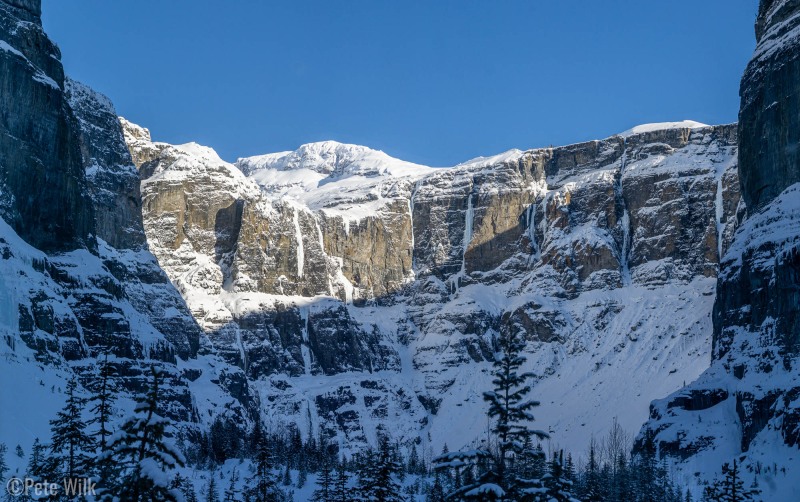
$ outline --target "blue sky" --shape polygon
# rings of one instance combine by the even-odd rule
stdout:
[[[299,144],[329,139],[366,145],[406,160],[437,166],[452,165],[476,156],[494,154],[508,149],[558,145],[605,137],[640,123],[692,119],[711,124],[735,122],[738,114],[738,82],[755,45],[753,31],[757,0],[643,0],[473,1],[468,0],[406,1],[281,1],[139,0],[135,2],[99,0],[44,0],[43,26],[61,48],[67,73],[111,97],[120,114],[151,129],[154,139],[174,143],[194,141],[214,147],[225,159],[296,148]]]

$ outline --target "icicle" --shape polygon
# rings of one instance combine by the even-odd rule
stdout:
[[[460,281],[466,274],[466,255],[468,246],[472,239],[473,225],[474,211],[472,199],[472,184],[470,184],[470,191],[468,195],[468,202],[465,214],[464,231],[462,242],[462,260],[461,269],[453,279],[453,284],[454,292],[457,291],[460,285]]]
[[[536,237],[536,233],[535,214],[536,204],[532,203],[529,207],[527,211],[526,220],[528,237],[531,243],[532,255],[538,259],[540,255],[540,251],[538,243]]]
[[[242,363],[243,367],[242,369],[247,373],[249,362],[247,358],[247,354],[245,348],[241,333],[241,330],[237,325],[236,330],[236,338],[238,347],[240,352],[240,356]]]
[[[723,199],[723,186],[722,181],[724,170],[719,168],[718,168],[716,173],[717,179],[717,185],[715,201],[715,213],[717,236],[717,241],[718,259],[720,263],[722,262],[723,246],[723,234],[725,226],[723,220],[724,216]]]
[[[627,140],[623,138],[623,149],[621,161],[619,188],[619,195],[623,205],[623,215],[621,220],[623,235],[623,240],[621,254],[622,280],[624,286],[631,283],[631,279],[629,265],[629,257],[631,237],[630,232],[630,218],[623,194],[623,177],[627,159]]]
[[[466,254],[468,246],[472,239],[473,228],[473,224],[474,212],[472,198],[472,193],[470,192],[468,199],[468,203],[465,216],[465,222],[463,242],[463,250],[462,257]]]
[[[304,322],[304,326],[301,333],[302,340],[301,347],[301,353],[303,360],[304,368],[304,372],[307,376],[311,374],[311,368],[312,364],[309,346],[308,330],[309,322],[309,311],[305,308],[300,308],[300,315]]]
[[[410,222],[411,230],[411,241],[412,265],[411,278],[413,279],[415,276],[416,265],[415,260],[415,248],[416,246],[414,230],[414,212],[415,200],[418,189],[419,189],[420,181],[417,181],[414,186],[414,188],[409,199],[408,204]]]
[[[296,256],[297,254],[297,274],[298,278],[303,278],[304,262],[304,248],[301,229],[299,221],[299,216],[297,207],[296,209],[295,207],[294,212],[293,222],[295,227],[295,235],[297,247]]]

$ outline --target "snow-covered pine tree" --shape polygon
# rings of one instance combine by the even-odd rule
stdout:
[[[273,461],[273,455],[269,439],[263,431],[260,421],[256,420],[251,436],[251,447],[253,451],[253,459],[255,470],[252,477],[247,479],[248,487],[245,494],[248,500],[255,502],[275,502],[281,499],[280,492],[277,487],[277,483],[274,475],[272,471]]]
[[[198,502],[193,484],[190,479],[183,476],[179,473],[176,473],[170,485],[170,488],[178,490],[183,496],[185,502]]]
[[[108,439],[113,432],[109,429],[109,423],[113,410],[113,405],[116,399],[115,395],[111,387],[110,377],[115,373],[113,367],[108,361],[108,354],[106,353],[99,372],[100,380],[100,385],[96,393],[90,400],[93,404],[90,411],[94,416],[88,422],[89,425],[96,425],[97,429],[93,435],[95,438],[98,448],[98,452],[102,453],[108,451]]]
[[[638,500],[642,500],[649,496],[653,497],[658,496],[658,468],[657,453],[655,441],[652,431],[648,430],[645,433],[639,453],[634,462],[633,469],[635,476],[635,482],[634,495]]]
[[[510,487],[510,491],[509,496],[513,497],[519,500],[534,500],[536,495],[543,492],[543,487],[541,479],[547,472],[546,457],[540,443],[536,447],[532,447],[532,442],[529,436],[526,440],[521,451],[515,454],[515,462],[511,467],[509,479],[514,480]]]
[[[530,380],[535,376],[530,372],[521,373],[520,369],[526,360],[523,354],[525,347],[525,341],[522,333],[509,330],[502,333],[498,340],[500,355],[494,362],[493,377],[494,390],[484,393],[484,398],[489,404],[488,416],[496,420],[492,431],[497,437],[497,458],[495,465],[498,482],[509,491],[513,491],[515,482],[512,476],[507,475],[509,464],[513,462],[513,456],[521,452],[527,438],[535,437],[542,439],[549,437],[546,432],[529,429],[527,424],[535,419],[530,410],[538,406],[540,402],[526,398],[531,391]]]
[[[50,421],[52,437],[50,449],[52,458],[57,464],[57,468],[65,479],[73,479],[87,477],[91,468],[92,460],[91,452],[94,444],[93,438],[86,431],[87,427],[81,416],[87,401],[77,393],[77,380],[73,377],[68,383],[65,407],[57,413],[56,418]]]
[[[284,471],[282,479],[282,484],[285,486],[291,486],[292,482],[290,468],[291,467],[287,464]]]
[[[206,488],[206,495],[205,502],[219,502],[218,491],[216,480],[216,471],[212,471],[209,477],[209,481]]]
[[[331,502],[348,502],[351,498],[351,491],[348,487],[348,476],[345,467],[345,459],[343,458],[338,466],[335,480],[333,486],[331,497]]]
[[[318,488],[314,491],[311,500],[315,502],[333,502],[333,483],[334,485],[333,471],[327,459],[325,459],[320,469],[317,479],[317,484]]]
[[[544,439],[550,437],[544,431],[530,429],[527,424],[535,419],[530,410],[538,406],[540,402],[526,398],[531,391],[530,380],[535,376],[530,372],[521,373],[520,369],[526,360],[523,354],[525,343],[522,333],[505,331],[498,340],[499,355],[493,365],[493,390],[484,393],[484,400],[489,403],[488,416],[496,420],[491,432],[496,436],[497,452],[493,455],[486,449],[443,454],[433,459],[436,469],[456,469],[456,490],[447,497],[476,498],[490,500],[521,497],[523,493],[532,494],[542,489],[538,479],[520,477],[514,468],[514,461],[525,454],[525,444],[531,445],[531,438]],[[458,487],[459,473],[470,474],[474,471],[478,473],[475,482]],[[487,458],[494,460],[487,467]]]
[[[113,368],[108,361],[108,353],[106,352],[103,363],[100,367],[100,385],[96,393],[90,400],[93,404],[90,411],[94,416],[88,421],[88,425],[95,425],[98,429],[92,434],[97,446],[97,455],[94,461],[94,473],[99,481],[99,492],[103,494],[107,485],[120,476],[112,454],[109,448],[108,440],[112,434],[109,423],[113,410],[113,405],[116,399],[111,386],[110,378],[114,373]]]
[[[416,444],[412,444],[412,446],[407,463],[407,472],[410,474],[424,474],[425,470],[425,466],[421,459],[420,459]]]
[[[588,457],[584,475],[580,487],[579,493],[583,502],[600,502],[603,500],[599,464],[597,443],[593,436],[590,440],[589,447]]]
[[[163,374],[153,365],[151,371],[152,379],[146,394],[137,398],[133,416],[126,420],[118,432],[111,440],[110,448],[119,464],[125,467],[120,482],[112,488],[112,493],[123,500],[134,502],[157,501],[178,501],[181,494],[169,488],[169,471],[185,463],[183,456],[174,446],[168,443],[164,433],[170,421],[159,415],[158,409],[160,390]]]
[[[26,472],[26,476],[36,481],[53,480],[58,478],[60,474],[59,460],[48,454],[49,446],[41,443],[37,436],[34,441],[28,463]],[[21,502],[26,499],[21,496],[16,499]]]
[[[444,488],[442,482],[442,477],[441,473],[437,471],[434,476],[434,483],[430,488],[427,494],[426,498],[426,502],[445,502],[445,493]]]
[[[545,490],[537,493],[538,498],[534,497],[533,500],[539,500],[543,502],[580,502],[572,494],[573,482],[566,478],[565,473],[563,459],[563,451],[556,455],[555,454],[549,464],[549,473],[544,476],[542,480]]]
[[[396,478],[403,468],[402,463],[397,460],[391,444],[386,436],[380,436],[378,451],[370,451],[359,472],[359,484],[358,489],[360,500],[375,502],[402,502],[401,488]]]
[[[34,439],[34,441],[28,461],[26,472],[26,476],[37,482],[50,479],[55,479],[50,471],[53,464],[47,455],[47,447],[41,443],[38,437]],[[17,498],[18,501],[27,500],[24,495]],[[1,475],[0,479],[4,479]]]
[[[297,483],[297,488],[301,488],[305,485],[307,478],[307,468],[305,463],[304,463],[299,466],[298,480]]]
[[[722,468],[724,478],[716,480],[711,486],[706,487],[704,498],[709,501],[718,502],[742,502],[755,500],[761,491],[756,488],[744,488],[744,482],[741,477],[741,472],[735,458],[733,464],[725,463]]]
[[[496,500],[507,496],[506,491],[497,484],[497,476],[492,467],[494,459],[492,455],[484,449],[477,449],[445,453],[433,459],[435,469],[439,472],[453,472],[452,490],[447,494],[446,499],[451,500],[473,499],[484,500]],[[473,473],[478,472],[477,478]]]
[[[624,454],[620,454],[617,459],[614,479],[611,488],[611,494],[619,500],[631,500],[633,497],[633,484],[634,477],[628,457]]]
[[[184,502],[198,502],[196,491],[194,485],[191,480],[187,480],[187,484],[183,489]]]

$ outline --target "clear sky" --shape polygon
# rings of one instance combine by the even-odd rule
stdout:
[[[297,148],[300,144],[328,139],[366,145],[410,161],[437,166],[451,165],[479,155],[601,138],[641,123],[690,119],[712,124],[733,122],[737,119],[739,79],[755,45],[753,27],[758,0],[491,0],[379,1],[43,0],[43,26],[61,48],[67,73],[111,97],[119,114],[151,129],[154,139],[174,143],[194,141],[213,147],[226,159]]]

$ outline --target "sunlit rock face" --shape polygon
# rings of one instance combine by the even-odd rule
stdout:
[[[710,314],[720,254],[727,250],[740,213],[735,126],[705,126],[695,123],[650,125],[602,140],[562,147],[508,152],[446,168],[421,167],[361,146],[324,142],[227,163],[206,147],[153,142],[143,128],[122,120],[125,136],[142,179],[144,225],[150,247],[225,361],[243,369],[259,392],[266,417],[328,434],[350,449],[373,439],[377,429],[392,430],[401,441],[423,441],[429,451],[468,443],[481,434],[483,406],[478,390],[490,384],[485,373],[495,357],[496,337],[505,330],[524,330],[529,341],[529,363],[540,379],[536,390],[553,404],[540,419],[568,432],[577,447],[607,426],[599,421],[596,432],[580,427],[589,417],[609,411],[609,399],[634,410],[625,425],[632,431],[645,419],[648,401],[673,391],[707,367],[711,328]],[[617,375],[644,369],[650,377],[632,382],[635,397],[623,399],[614,389]],[[575,412],[563,413],[559,408],[568,401],[581,403]]]

